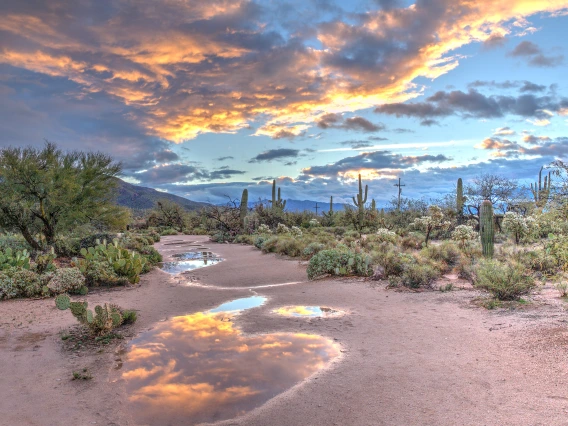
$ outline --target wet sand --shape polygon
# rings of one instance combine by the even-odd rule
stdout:
[[[386,290],[384,284],[358,279],[307,281],[304,263],[263,254],[254,247],[211,243],[204,237],[171,235],[155,246],[166,255],[187,252],[186,242],[198,241],[225,261],[176,277],[157,269],[142,277],[140,285],[131,288],[94,292],[86,297],[90,305],[109,302],[139,311],[139,319],[131,331],[132,337],[172,317],[208,310],[230,300],[256,294],[269,298],[264,305],[243,312],[234,323],[246,335],[273,333],[311,333],[332,339],[341,346],[341,356],[327,368],[272,399],[262,406],[239,417],[219,423],[229,425],[568,425],[568,339],[565,306],[549,288],[534,297],[533,303],[515,310],[484,310],[471,302],[482,294],[472,290],[460,290],[445,293],[433,291],[415,293]],[[70,312],[56,310],[53,299],[0,301],[0,425],[133,425],[124,382],[117,367],[125,356],[113,350],[101,353],[64,351],[60,334],[76,323]],[[325,306],[346,311],[347,315],[325,318],[284,317],[271,312],[275,309],[291,305]],[[88,381],[71,381],[72,371],[87,368],[94,378]],[[195,424],[189,417],[183,424]]]

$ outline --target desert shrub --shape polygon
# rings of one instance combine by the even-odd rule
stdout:
[[[108,262],[100,261],[92,261],[87,263],[81,271],[85,278],[86,285],[90,287],[105,286],[113,286],[128,285],[128,279],[117,275],[113,267]]]
[[[279,237],[276,236],[272,236],[268,238],[262,243],[261,250],[265,253],[275,252],[276,251],[276,247],[278,243]]]
[[[12,278],[13,286],[16,291],[18,296],[23,297],[33,297],[38,296],[42,294],[42,283],[39,274],[33,271],[24,269],[19,269],[13,273]]]
[[[375,259],[378,264],[384,268],[385,277],[398,276],[402,275],[404,269],[404,265],[409,262],[414,261],[411,255],[401,252],[393,250],[389,250],[382,253],[378,259]]]
[[[131,324],[135,323],[137,319],[137,315],[136,311],[132,310],[123,310],[122,313],[123,324],[125,325],[127,324]]]
[[[304,244],[298,239],[285,237],[283,238],[278,238],[275,249],[276,252],[282,254],[292,257],[297,257],[301,256],[304,248]]]
[[[453,243],[449,241],[444,241],[437,245],[430,245],[424,248],[419,252],[422,256],[437,262],[441,262],[445,263],[449,267],[456,265],[461,257],[461,253],[458,247]],[[447,268],[441,267],[445,270]]]
[[[423,237],[415,233],[410,233],[402,238],[401,241],[401,246],[406,249],[413,249],[417,250],[421,248],[422,246],[423,241]]]
[[[260,234],[271,234],[272,232],[269,226],[265,224],[261,224],[257,229],[256,232]]]
[[[308,223],[308,226],[313,228],[321,226],[319,221],[317,219],[313,218],[314,219],[310,219]]]
[[[139,251],[145,258],[147,262],[145,263],[148,265],[155,265],[163,261],[162,255],[152,246],[145,246]]]
[[[229,233],[225,232],[218,232],[210,236],[210,241],[218,243],[232,242],[233,238]]]
[[[502,222],[503,229],[508,233],[513,236],[516,244],[522,241],[526,241],[538,233],[538,222],[531,216],[524,217],[517,213],[513,212],[506,212]]]
[[[5,251],[5,249],[10,248],[14,252],[20,251],[23,252],[23,250],[30,251],[31,247],[29,245],[21,235],[0,235],[0,251]]]
[[[478,237],[478,233],[471,226],[467,225],[458,225],[451,234],[451,239],[459,243],[461,248],[465,248],[467,244],[468,244],[472,241],[476,240]]]
[[[368,255],[345,249],[333,249],[329,250],[323,250],[314,255],[310,260],[307,271],[308,279],[314,279],[327,274],[342,276],[349,275],[364,276],[368,276],[372,273],[371,260]]]
[[[379,228],[376,233],[375,236],[379,242],[388,242],[394,244],[397,242],[398,237],[396,233],[385,228]]]
[[[336,227],[330,228],[333,230],[333,234],[337,237],[341,237],[344,236],[347,231],[346,227],[338,226]]]
[[[85,286],[85,278],[79,269],[75,267],[70,268],[62,268],[57,270],[53,275],[53,277],[47,284],[48,289],[54,294],[71,293],[75,293],[80,291],[81,287]]]
[[[556,274],[558,267],[557,259],[553,256],[543,250],[521,250],[514,255],[514,259],[520,263],[529,267],[531,270],[541,272],[547,275],[552,275]]]
[[[512,261],[504,263],[490,259],[482,259],[474,269],[474,283],[476,287],[489,291],[495,297],[500,300],[516,300],[521,296],[529,293],[535,287],[535,283],[533,277],[527,273],[526,269],[522,264]]]
[[[302,237],[303,235],[303,233],[301,229],[296,226],[292,226],[290,230],[291,235],[296,238]]]
[[[429,264],[411,263],[404,264],[404,271],[400,277],[401,283],[403,286],[411,288],[428,287],[440,276],[440,272]]]
[[[303,249],[302,253],[302,257],[309,259],[314,255],[324,249],[326,246],[325,244],[318,242],[311,242]]]
[[[253,244],[256,248],[261,249],[264,242],[270,237],[263,235],[258,235],[256,236],[255,236]]]
[[[359,231],[355,230],[348,230],[342,235],[345,237],[349,238],[358,239],[361,237],[361,233]]]
[[[14,284],[12,279],[10,275],[5,271],[0,271],[0,299],[3,300],[18,297],[18,290]]]
[[[245,244],[254,245],[254,243],[257,237],[256,235],[244,235],[240,234],[242,235],[237,235],[234,240],[235,243]]]
[[[284,224],[280,223],[279,222],[276,228],[276,234],[288,234],[290,233],[290,229]]]
[[[458,275],[459,278],[467,280],[473,283],[474,271],[474,266],[471,258],[465,257],[467,256],[462,256],[454,268],[454,272]]]
[[[163,236],[178,235],[178,231],[172,228],[164,228],[159,231],[160,235]]]

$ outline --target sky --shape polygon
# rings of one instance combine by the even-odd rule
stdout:
[[[336,0],[209,0],[4,0],[0,7],[0,146],[42,146],[47,139],[65,149],[101,151],[123,163],[123,178],[128,182],[180,195],[193,200],[220,203],[249,189],[249,200],[270,198],[272,178],[281,186],[283,198],[321,201],[348,202],[356,191],[358,173],[369,186],[369,196],[381,206],[397,194],[398,177],[402,179],[404,197],[432,199],[452,191],[459,176],[467,182],[484,172],[529,182],[535,179],[541,166],[568,155],[568,0]]]

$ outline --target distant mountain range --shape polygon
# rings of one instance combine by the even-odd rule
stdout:
[[[137,186],[118,179],[117,204],[126,207],[137,210],[144,210],[153,208],[156,202],[161,199],[166,199],[176,203],[184,207],[189,210],[197,210],[204,207],[210,206],[211,204],[189,200],[183,197],[168,193],[158,191],[154,189],[145,187]]]
[[[166,199],[176,203],[184,207],[189,210],[198,210],[212,205],[209,203],[192,201],[183,197],[149,188],[131,184],[117,178],[118,182],[117,199],[117,204],[123,206],[136,210],[141,210],[152,209],[157,201],[161,199]],[[315,212],[316,201],[306,200],[299,200],[287,199],[286,211],[292,211],[297,212],[306,210]],[[329,211],[329,202],[317,202],[318,206],[318,214]],[[344,204],[340,203],[334,203],[333,206],[334,211],[340,211],[344,209]],[[249,202],[249,207],[254,207],[259,201],[254,202]],[[263,200],[264,203],[269,203],[269,200]]]

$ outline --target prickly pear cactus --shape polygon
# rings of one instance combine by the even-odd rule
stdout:
[[[61,310],[65,310],[69,309],[71,301],[70,302],[70,297],[66,294],[61,294],[55,297],[55,304],[57,308]]]
[[[493,257],[494,249],[494,225],[493,208],[492,203],[488,200],[484,200],[481,205],[479,217],[480,221],[480,233],[482,249],[483,255],[487,257]]]

